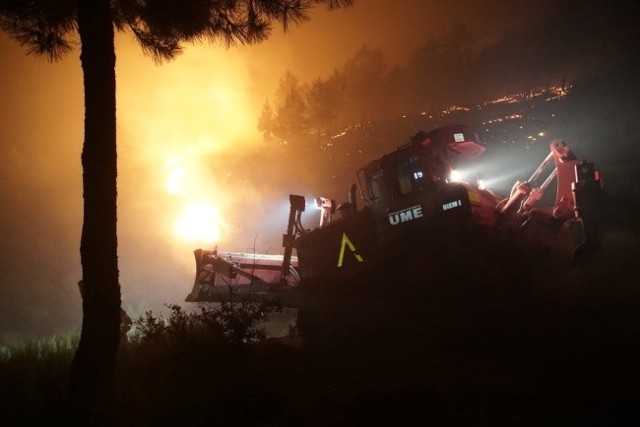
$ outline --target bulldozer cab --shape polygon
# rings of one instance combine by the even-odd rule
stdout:
[[[453,168],[462,161],[477,157],[485,151],[484,147],[479,144],[477,134],[465,126],[452,126],[433,130],[429,132],[420,131],[410,139],[409,143],[399,147],[395,151],[369,163],[357,172],[358,184],[361,198],[367,202],[373,204],[381,202],[387,205],[392,201],[406,197],[411,194],[423,192],[426,187],[438,182],[448,182]]]
[[[371,162],[358,171],[357,175],[361,198],[368,203],[375,219],[377,232],[381,241],[388,241],[406,232],[407,227],[419,229],[423,226],[424,218],[431,218],[441,217],[442,210],[447,211],[450,207],[457,208],[468,204],[466,189],[450,184],[450,176],[454,167],[461,162],[476,157],[486,150],[477,141],[477,135],[466,126],[451,126],[427,132],[421,131],[412,137],[409,142],[377,160]]]

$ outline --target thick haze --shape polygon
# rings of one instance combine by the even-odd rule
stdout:
[[[276,27],[271,38],[261,45],[228,48],[207,45],[192,47],[169,64],[155,65],[126,35],[117,37],[117,81],[119,165],[119,253],[123,306],[135,318],[146,310],[162,311],[165,303],[182,303],[191,287],[194,273],[193,250],[204,243],[177,236],[176,227],[190,205],[207,201],[221,228],[210,230],[221,249],[281,253],[281,235],[285,229],[289,193],[306,194],[305,180],[296,176],[265,183],[259,188],[244,186],[241,179],[227,177],[216,166],[224,162],[226,170],[241,156],[255,151],[263,141],[255,125],[262,105],[273,94],[283,73],[290,71],[303,81],[327,77],[364,46],[379,48],[390,66],[403,67],[417,48],[460,25],[467,25],[476,35],[477,48],[496,43],[509,31],[516,31],[540,20],[551,1],[457,1],[442,2],[418,0],[357,0],[353,8],[331,12],[313,11],[311,21],[284,34]],[[45,59],[26,55],[17,43],[0,33],[0,231],[3,243],[0,252],[0,344],[33,334],[46,336],[80,328],[81,306],[76,284],[81,275],[79,245],[82,222],[81,149],[83,137],[83,105],[82,76],[77,52],[59,63],[49,64]]]

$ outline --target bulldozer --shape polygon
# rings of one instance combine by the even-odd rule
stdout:
[[[534,237],[540,241],[571,229],[571,236],[578,236],[572,255],[577,256],[597,250],[600,238],[598,206],[603,190],[601,177],[594,164],[578,158],[563,140],[555,139],[549,144],[549,152],[529,178],[515,183],[507,196],[500,195],[484,187],[479,180],[460,181],[453,178],[458,167],[475,163],[486,150],[476,132],[464,125],[457,124],[415,133],[408,142],[357,170],[355,183],[348,189],[347,200],[339,204],[332,198],[317,197],[308,202],[321,211],[320,222],[315,228],[304,228],[301,217],[309,205],[304,196],[290,194],[288,224],[282,240],[283,255],[275,255],[229,252],[200,248],[195,250],[196,277],[186,302],[211,302],[227,298],[230,292],[248,297],[270,297],[290,294],[298,289],[313,289],[327,285],[342,286],[373,268],[393,264],[394,257],[408,257],[417,245],[438,244],[438,239],[463,239],[467,236],[482,234],[482,238],[524,239],[522,230],[535,226]]]

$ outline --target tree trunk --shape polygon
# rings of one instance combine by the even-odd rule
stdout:
[[[82,296],[83,320],[80,341],[72,366],[70,394],[73,409],[85,421],[89,421],[93,425],[107,423],[111,408],[117,350],[119,342],[119,313],[121,302],[117,253],[117,181],[115,48],[113,28],[109,0],[78,0],[78,27],[81,43],[81,61],[83,72],[85,100],[85,136],[82,157],[84,201],[84,217],[80,251],[81,255],[83,288]]]

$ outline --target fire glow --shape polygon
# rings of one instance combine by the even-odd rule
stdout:
[[[121,182],[123,206],[132,211],[123,214],[123,218],[143,218],[145,229],[168,238],[174,244],[217,244],[230,236],[236,227],[230,221],[234,221],[238,203],[235,183],[224,182],[226,169],[230,167],[225,161],[229,152],[239,155],[255,146],[262,136],[255,125],[264,98],[256,95],[249,69],[242,55],[222,48],[218,49],[193,46],[178,59],[158,68],[151,62],[141,63],[137,60],[138,50],[124,45],[120,57],[124,58],[117,69],[120,84],[118,93],[120,137]],[[132,229],[139,230],[140,224],[132,225]],[[142,174],[150,179],[140,180]]]
[[[206,192],[202,189],[207,185],[199,184],[208,181],[197,173],[198,169],[196,165],[189,164],[188,158],[181,156],[167,161],[165,165],[165,186],[167,193],[176,198],[178,203],[181,207],[175,220],[175,234],[184,241],[191,242],[213,243],[220,240],[228,228],[216,205],[213,201],[215,192]]]
[[[186,205],[177,221],[176,228],[176,234],[181,237],[190,242],[201,241],[212,243],[219,240],[222,234],[221,228],[223,223],[216,208],[212,203],[201,202]]]

